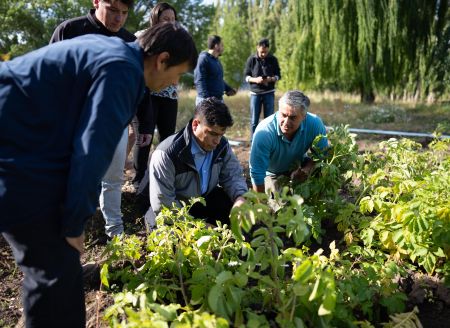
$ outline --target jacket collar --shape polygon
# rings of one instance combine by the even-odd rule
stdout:
[[[93,9],[92,8],[87,16],[87,17],[90,23],[97,29],[98,33],[103,34],[109,36],[117,36],[119,32],[113,32],[107,29],[103,24],[103,23],[99,21],[96,17],[95,12],[97,10]]]

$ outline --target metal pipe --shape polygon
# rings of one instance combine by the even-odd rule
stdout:
[[[385,135],[401,136],[416,137],[420,137],[435,138],[436,136],[430,133],[409,132],[399,131],[382,130],[370,129],[348,128],[349,132],[356,133],[378,134]],[[450,136],[448,135],[442,135],[438,138],[442,139],[446,139],[450,138]],[[326,129],[331,129],[333,128],[327,126]]]
[[[386,135],[401,136],[416,137],[420,137],[435,138],[434,134],[428,133],[410,132],[398,131],[382,130],[370,129],[348,128],[349,132],[356,133],[375,134]],[[241,141],[232,140],[228,140],[230,145],[233,146],[238,146],[243,145]],[[450,135],[442,135],[438,137],[441,139],[446,139],[450,138]],[[326,126],[327,131],[328,130],[332,130],[333,128],[334,127]]]

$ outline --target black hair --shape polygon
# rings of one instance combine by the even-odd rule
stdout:
[[[169,52],[169,57],[166,63],[167,67],[175,66],[183,63],[188,62],[190,69],[194,69],[197,62],[198,53],[192,36],[177,22],[170,23],[169,22],[162,24],[157,24],[146,30],[138,37],[138,43],[143,50],[146,56],[151,56],[158,55],[163,52]]]
[[[214,126],[216,125],[225,128],[231,127],[234,123],[230,112],[227,106],[222,101],[215,97],[206,98],[197,105],[195,110],[194,117],[201,120],[205,120],[208,126]]]
[[[221,37],[217,35],[212,35],[208,37],[207,45],[210,50],[214,48],[216,46],[214,45],[220,44],[221,40]]]
[[[265,47],[269,47],[269,39],[265,38],[263,38],[259,40],[257,44],[257,46]]]
[[[134,5],[134,0],[118,0],[118,1],[123,3],[124,4],[130,9],[132,9]],[[111,0],[100,0],[108,3],[110,3],[113,1]]]
[[[159,23],[160,22],[159,20],[162,13],[166,10],[171,10],[173,11],[175,16],[175,20],[177,20],[177,13],[174,7],[169,4],[166,2],[159,2],[151,11],[149,20],[150,22],[150,26],[152,26]]]

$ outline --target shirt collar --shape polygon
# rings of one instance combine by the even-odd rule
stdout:
[[[96,14],[95,16],[96,9],[91,9],[87,17],[91,24],[97,28],[101,33],[107,36],[118,36],[118,35],[121,30],[121,29],[117,32],[113,32],[106,28],[101,21],[97,19]]]
[[[194,135],[191,136],[192,140],[191,147],[191,152],[194,156],[198,154],[204,155],[204,156],[208,154],[208,152],[204,151],[200,146],[196,140]]]

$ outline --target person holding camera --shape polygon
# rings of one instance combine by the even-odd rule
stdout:
[[[257,44],[257,52],[251,55],[247,60],[244,72],[245,80],[250,86],[250,100],[251,122],[251,140],[258,124],[261,111],[261,108],[264,107],[264,119],[274,113],[274,102],[275,84],[281,77],[280,68],[276,57],[269,53],[269,40],[266,38],[262,38]]]

